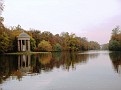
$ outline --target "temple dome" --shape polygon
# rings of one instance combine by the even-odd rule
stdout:
[[[27,33],[23,32],[17,37],[19,38],[23,37],[27,38],[31,38],[30,37]]]

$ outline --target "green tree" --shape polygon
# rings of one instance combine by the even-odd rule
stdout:
[[[54,47],[54,51],[61,51],[62,49],[60,44],[58,42]]]
[[[7,34],[8,33],[3,32],[0,36],[0,53],[4,53],[8,51],[9,43],[9,38]]]
[[[10,47],[9,45],[10,49],[9,51],[12,52],[17,52],[18,50],[18,42],[17,37],[11,38],[10,36],[10,45],[9,43]]]
[[[52,51],[52,47],[49,41],[42,40],[39,44],[38,47],[40,52],[41,51]]]
[[[34,51],[35,51],[36,46],[36,42],[34,38],[30,38],[30,42],[31,50]]]
[[[121,50],[121,32],[119,26],[118,26],[112,30],[112,34],[111,38],[109,42],[109,50],[117,51]]]
[[[121,46],[118,41],[114,40],[110,40],[109,45],[109,50],[116,51],[117,51],[121,50]]]
[[[34,38],[36,42],[36,45],[37,47],[40,42],[41,40],[40,34],[41,36],[41,32],[38,30],[31,29],[29,32],[32,34],[32,38]]]

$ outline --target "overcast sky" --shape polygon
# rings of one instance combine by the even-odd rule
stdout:
[[[7,27],[14,26],[18,25],[19,24],[23,27],[21,28],[28,29],[32,28],[37,29],[43,31],[49,31],[53,33],[54,34],[60,34],[61,32],[65,32],[74,33],[79,36],[88,38],[88,40],[93,40],[99,42],[100,44],[107,43],[109,43],[108,42],[110,38],[112,29],[116,27],[117,25],[121,26],[121,0],[5,0],[5,8],[3,14],[4,19],[4,23]]]

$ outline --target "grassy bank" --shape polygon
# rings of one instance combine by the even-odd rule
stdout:
[[[50,52],[14,52],[10,53],[5,53],[3,54],[10,55],[15,55],[28,54],[39,54],[48,53],[52,53]]]

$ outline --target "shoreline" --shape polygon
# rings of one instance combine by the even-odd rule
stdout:
[[[47,54],[47,53],[51,53],[51,52],[12,52],[12,53],[4,53],[3,55],[21,55],[21,54]],[[1,54],[2,55],[2,54]]]

